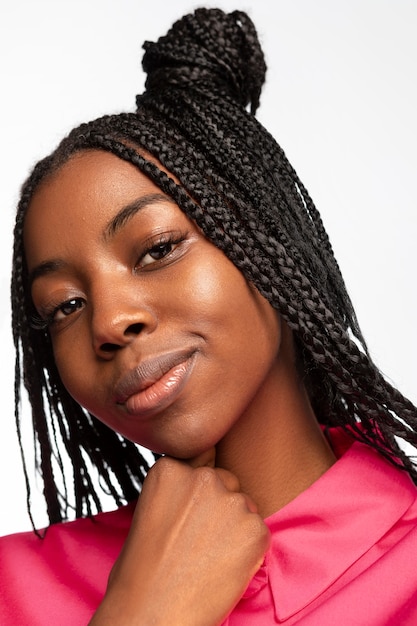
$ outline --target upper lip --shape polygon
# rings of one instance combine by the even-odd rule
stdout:
[[[114,388],[114,397],[117,404],[122,404],[131,396],[142,391],[156,382],[172,368],[189,359],[195,353],[195,349],[175,351],[155,356],[144,360],[132,369],[122,375],[117,382]]]

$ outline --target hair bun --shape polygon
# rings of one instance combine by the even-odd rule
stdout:
[[[183,86],[187,85],[209,92],[231,96],[245,107],[250,104],[252,113],[256,111],[265,77],[266,67],[263,54],[254,25],[246,13],[237,11],[227,14],[219,9],[206,9],[202,8],[177,20],[167,34],[155,42],[144,42],[143,70],[147,73],[146,88],[148,93],[157,91],[173,85]]]

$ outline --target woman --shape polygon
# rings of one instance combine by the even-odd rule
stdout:
[[[416,408],[387,382],[372,363],[317,209],[278,145],[254,117],[265,75],[265,64],[253,24],[244,13],[201,9],[177,22],[156,44],[145,43],[146,92],[137,98],[137,113],[108,116],[76,128],[33,172],[23,190],[16,221],[12,289],[14,334],[17,351],[17,406],[22,376],[32,405],[39,465],[51,524],[42,540],[28,534],[4,539],[1,550],[7,576],[3,594],[6,619],[31,623],[152,624],[263,624],[278,623],[411,624],[416,617],[416,579],[408,557],[416,542],[414,467],[396,439],[416,445]],[[72,462],[77,521],[63,525],[72,502],[70,486],[61,487],[64,448]],[[119,508],[113,513],[88,517],[101,508],[96,482],[112,494]],[[148,474],[136,508],[135,500],[149,466],[136,447],[137,443],[162,456]],[[404,572],[398,588],[392,585],[393,568]],[[51,590],[40,606],[35,599],[44,588]],[[19,563],[31,563],[23,582]],[[56,560],[65,556],[65,569]]]

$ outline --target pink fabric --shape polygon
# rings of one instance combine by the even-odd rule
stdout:
[[[277,623],[311,626],[392,626],[417,624],[417,567],[415,561],[417,546],[417,490],[407,475],[393,467],[373,450],[360,443],[351,444],[340,432],[332,431],[336,454],[347,450],[328,472],[284,508],[266,520],[272,532],[272,544],[262,567],[251,582],[242,599],[226,621],[224,626],[264,626]],[[86,626],[104,592],[108,575],[127,534],[134,504],[113,512],[50,527],[43,542],[30,532],[0,538],[0,626],[32,625]]]
[[[33,532],[22,533],[0,538],[0,626],[79,626],[87,624],[103,596],[111,567],[119,553],[129,528],[134,506],[129,505],[116,511],[98,515],[91,519],[82,519],[49,527],[44,539],[40,540]]]

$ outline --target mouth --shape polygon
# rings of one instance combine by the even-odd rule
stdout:
[[[193,368],[197,350],[193,349],[186,351],[179,351],[157,356],[144,361],[120,378],[115,387],[114,399],[116,404],[124,407],[128,414],[137,415],[146,415],[157,412],[167,407],[174,402],[186,384]]]

